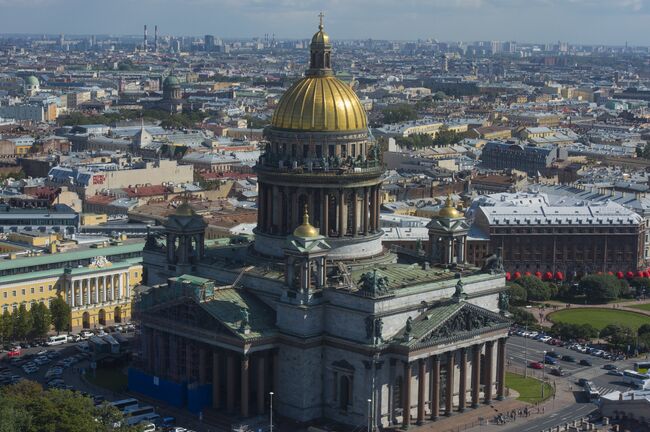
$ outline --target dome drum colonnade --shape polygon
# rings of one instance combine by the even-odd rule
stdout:
[[[379,221],[381,176],[383,172],[376,145],[370,139],[365,111],[354,91],[346,84],[335,78],[331,68],[331,43],[321,24],[311,43],[310,67],[303,78],[294,83],[284,94],[278,104],[270,126],[265,129],[266,149],[256,168],[259,180],[258,221],[255,248],[260,253],[273,256],[280,254],[284,240],[300,223],[303,209],[307,205],[313,224],[332,246],[331,257],[343,259],[376,255],[382,252],[380,239],[381,231]]]

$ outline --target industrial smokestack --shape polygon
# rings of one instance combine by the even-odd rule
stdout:
[[[147,51],[147,26],[145,23],[144,28],[144,34],[143,47],[144,51]]]
[[[157,25],[155,25],[154,34],[154,49],[157,53],[158,49],[158,30]]]

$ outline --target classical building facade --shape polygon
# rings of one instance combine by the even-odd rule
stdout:
[[[71,326],[73,331],[127,322],[131,320],[131,303],[134,287],[140,284],[142,277],[142,257],[143,241],[128,240],[124,243],[103,245],[99,248],[86,246],[58,252],[55,246],[51,248],[50,253],[28,256],[12,256],[10,260],[4,262],[0,271],[0,312],[8,311],[13,314],[23,303],[28,310],[34,303],[43,303],[48,305],[58,294],[71,306]]]
[[[202,241],[203,220],[185,203],[167,222],[165,235],[149,238],[143,256],[145,282],[134,310],[142,325],[141,362],[130,370],[129,388],[197,412],[239,423],[253,416],[268,413],[269,392],[273,391],[273,406],[278,414],[306,424],[325,418],[352,425],[366,424],[370,408],[373,426],[411,425],[458,413],[505,396],[505,343],[510,323],[503,314],[505,278],[498,260],[482,270],[465,264],[466,223],[450,202],[428,227],[437,244],[453,241],[452,253],[401,256],[382,248],[379,215],[382,168],[377,147],[368,133],[365,112],[352,89],[334,77],[331,68],[331,43],[321,24],[311,43],[310,69],[282,96],[270,127],[266,129],[267,147],[257,166],[260,190],[258,223],[254,242],[206,248]]]
[[[514,206],[501,205],[480,207],[476,210],[472,231],[475,236],[469,243],[469,256],[476,260],[474,264],[481,265],[486,252],[495,254],[500,247],[503,251],[503,261],[505,269],[512,273],[538,272],[555,274],[559,272],[566,276],[602,272],[635,272],[646,267],[644,254],[646,229],[645,221],[642,217],[618,204],[610,202],[602,204],[562,206],[532,205],[523,204]]]

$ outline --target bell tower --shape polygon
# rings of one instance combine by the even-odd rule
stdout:
[[[469,226],[463,214],[455,208],[451,195],[448,195],[445,205],[426,227],[429,229],[429,259],[432,264],[438,264],[447,265],[464,263],[466,259],[466,241],[469,230]]]
[[[286,263],[285,268],[285,281],[288,288],[288,297],[295,299],[298,304],[310,304],[314,292],[324,288],[326,281],[326,256],[330,249],[329,245],[324,241],[325,237],[319,234],[319,230],[310,224],[307,205],[305,206],[303,216],[303,223],[295,229],[292,235],[287,238],[287,243],[284,250]]]
[[[179,206],[173,214],[169,216],[164,223],[167,249],[166,251],[167,261],[169,268],[176,270],[176,274],[181,274],[191,270],[191,267],[201,260],[204,255],[204,245],[206,224],[202,216],[196,214],[189,204],[186,202]]]
[[[319,15],[320,22],[318,26],[319,30],[312,38],[310,46],[310,67],[306,72],[306,76],[330,76],[333,74],[331,66],[331,58],[332,46],[330,42],[329,35],[323,31],[324,27],[323,22],[324,15],[321,11]]]

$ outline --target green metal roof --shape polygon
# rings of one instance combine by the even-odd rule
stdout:
[[[275,311],[253,295],[239,289],[231,288],[215,289],[212,299],[200,303],[200,306],[221,323],[226,326],[243,339],[253,339],[272,335],[276,333],[275,316]],[[242,329],[243,308],[248,311],[250,332],[246,335]]]
[[[15,283],[31,280],[43,279],[62,276],[69,267],[61,267],[53,269],[41,271],[24,273],[4,276],[0,276],[0,285]],[[96,268],[87,268],[89,267],[74,268],[69,270],[73,275],[99,273],[107,270],[127,268],[141,263],[143,258],[139,257],[137,258],[132,258],[113,263],[110,267]]]
[[[20,258],[13,260],[0,261],[0,272],[7,270],[18,268],[24,268],[74,261],[93,258],[99,256],[104,256],[108,257],[126,253],[141,252],[144,247],[144,241],[137,242],[99,248],[87,248],[66,252],[60,252],[53,254],[45,254],[40,256]]]

